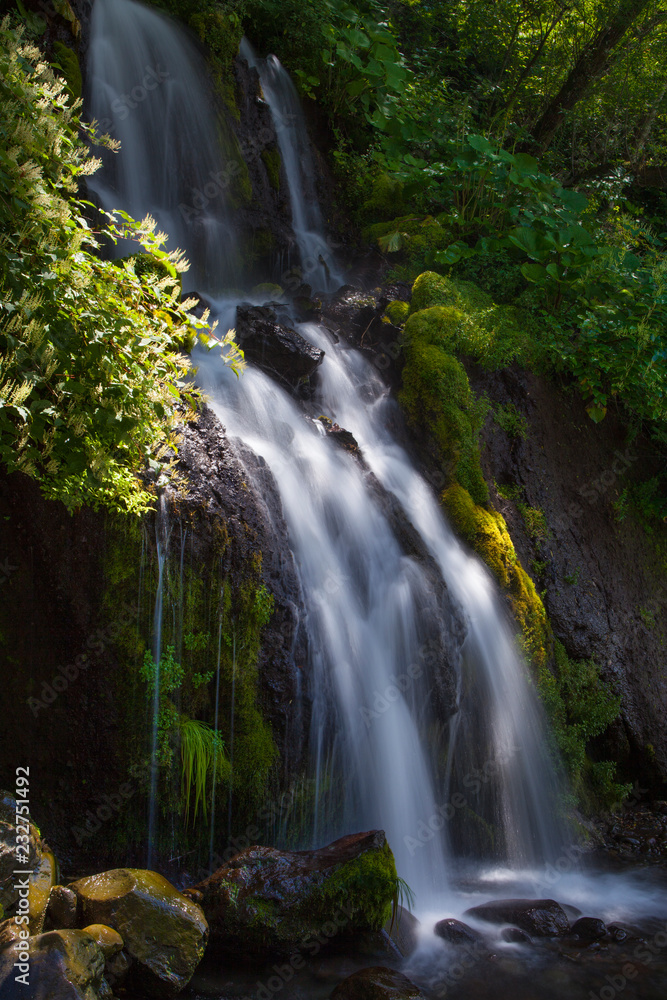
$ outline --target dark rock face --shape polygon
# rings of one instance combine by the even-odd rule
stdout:
[[[381,830],[344,837],[319,850],[298,852],[282,852],[274,848],[255,846],[242,852],[204,881],[183,893],[200,904],[210,925],[213,949],[249,961],[287,953],[323,933],[328,939],[381,929],[396,888],[396,872],[393,856]]]
[[[101,870],[119,862],[110,851],[108,835],[134,811],[144,809],[145,784],[127,772],[127,651],[119,642],[128,631],[150,630],[155,597],[155,527],[153,514],[138,524],[84,509],[71,516],[62,505],[43,499],[35,481],[19,474],[0,477],[0,551],[11,573],[0,576],[0,624],[5,644],[2,655],[19,665],[6,676],[5,704],[13,709],[2,714],[3,738],[0,742],[0,773],[14,776],[17,761],[31,761],[31,801],[40,804],[36,822],[48,828],[50,843],[64,868],[75,874],[83,870]],[[259,706],[272,731],[286,788],[300,768],[309,721],[307,701],[297,713],[297,665],[307,660],[303,624],[305,612],[275,481],[262,460],[229,440],[213,412],[205,408],[197,423],[183,427],[179,469],[188,483],[185,497],[167,492],[173,525],[169,555],[173,574],[180,574],[180,557],[202,579],[210,572],[221,573],[232,594],[245,586],[250,570],[261,559],[261,579],[274,599],[273,616],[263,630],[257,666]],[[131,843],[122,861],[140,865],[146,856],[143,842],[134,849]],[[108,801],[119,803],[119,788],[128,783],[132,798],[109,811]],[[102,825],[94,818],[99,807],[113,814]],[[238,833],[257,815],[236,817]],[[110,563],[118,574],[111,589],[107,578]],[[141,577],[146,584],[140,601],[138,590]]]
[[[71,929],[76,928],[77,900],[76,894],[65,886],[57,885],[52,888],[49,896],[45,919],[46,929]]]
[[[423,1000],[423,995],[419,988],[400,972],[382,967],[363,969],[347,978],[337,986],[331,995],[331,1000]]]
[[[455,944],[473,944],[483,940],[482,936],[464,923],[454,918],[446,918],[437,922],[434,929],[436,935],[449,942]]]
[[[603,921],[599,919],[590,917],[580,917],[573,925],[571,929],[572,935],[578,937],[582,942],[589,943],[600,940],[606,936],[606,927]]]
[[[667,620],[664,576],[655,542],[630,516],[619,524],[613,504],[629,482],[645,481],[658,474],[649,445],[641,436],[628,446],[626,427],[612,410],[601,424],[595,426],[586,413],[585,406],[576,389],[568,392],[516,367],[493,373],[466,364],[473,391],[486,394],[495,405],[513,403],[528,420],[529,432],[525,440],[507,435],[490,417],[483,432],[482,466],[496,506],[504,513],[519,559],[527,568],[535,558],[547,563],[537,590],[546,590],[545,606],[557,638],[573,659],[593,659],[602,667],[602,676],[622,695],[621,716],[593,745],[594,758],[620,761],[622,780],[639,780],[638,800],[663,799],[667,770],[667,684],[665,677],[664,631]],[[548,544],[537,553],[516,504],[493,495],[493,483],[520,485],[525,503],[544,512],[550,535]]]
[[[548,899],[535,900],[519,899],[508,899],[489,902],[472,908],[466,911],[466,915],[497,924],[512,924],[534,936],[541,937],[551,937],[565,934],[569,929],[569,922],[564,910],[556,901]]]
[[[290,388],[303,390],[307,395],[310,385],[310,378],[323,360],[324,352],[315,348],[293,329],[278,322],[275,311],[268,307],[239,306],[237,310],[236,338],[246,357],[269,375]]]
[[[417,948],[420,922],[413,914],[404,907],[398,906],[396,912],[387,922],[384,928],[390,939],[403,957],[407,957]]]

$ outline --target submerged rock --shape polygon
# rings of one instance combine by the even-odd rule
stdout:
[[[507,927],[502,930],[501,934],[501,938],[504,942],[517,944],[532,943],[531,937],[523,930],[517,927]]]
[[[283,852],[273,848],[257,846],[246,849],[204,881],[183,893],[199,901],[209,922],[216,949],[244,960],[256,960],[278,954],[286,954],[317,940],[321,946],[337,937],[380,930],[388,917],[397,886],[397,875],[393,856],[382,830],[345,836],[319,851]]]
[[[179,892],[162,876],[154,872],[134,869],[118,869],[78,880],[69,886],[77,894],[77,918],[81,925],[102,924],[117,931],[124,943],[125,952],[133,959],[132,975],[138,986],[154,996],[174,996],[187,985],[203,955],[208,935],[208,925],[199,906]]]
[[[546,937],[562,935],[569,930],[569,923],[566,913],[560,904],[550,899],[510,899],[491,901],[467,910],[465,915],[496,924],[512,924],[532,935]]]
[[[454,944],[474,944],[483,941],[483,937],[477,932],[463,922],[453,918],[446,918],[437,922],[434,928],[435,934],[444,940]]]
[[[345,979],[336,987],[331,995],[331,1000],[423,1000],[423,995],[419,988],[400,972],[382,967],[374,967],[361,970]]]
[[[29,977],[28,987],[16,981],[15,977],[25,970],[15,967],[14,963],[21,963],[22,946],[15,944],[0,953],[0,1000],[12,1000],[29,996],[31,1000],[112,1000],[112,992],[104,977],[104,957],[98,945],[90,935],[80,930],[56,930],[28,938],[29,963],[23,963]]]
[[[239,306],[237,310],[236,329],[236,339],[247,358],[272,377],[293,389],[309,389],[309,380],[324,358],[324,352],[314,347],[295,330],[279,322],[275,310],[264,306]]]

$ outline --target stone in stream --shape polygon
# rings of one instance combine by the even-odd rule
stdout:
[[[279,321],[275,311],[271,307],[240,305],[237,310],[236,327],[236,339],[247,359],[253,362],[263,371],[293,389],[307,390],[310,378],[324,358],[324,352],[310,344],[295,330]]]
[[[77,895],[77,918],[80,925],[101,924],[116,930],[124,942],[124,949],[133,960],[131,976],[134,985],[154,996],[163,997],[175,996],[187,985],[203,955],[208,935],[208,925],[199,906],[183,895],[162,876],[154,872],[134,869],[118,869],[77,880],[68,887]]]
[[[38,868],[44,850],[39,831],[28,814],[18,813],[17,809],[23,809],[11,793],[0,790],[0,907],[6,911],[17,902],[19,898],[17,880],[13,873],[16,868],[33,872]],[[27,842],[23,839],[20,844],[26,848],[17,860],[17,835],[27,836]],[[21,821],[17,830],[17,815]]]
[[[550,899],[509,899],[492,901],[474,907],[466,911],[465,915],[496,924],[512,924],[534,936],[543,937],[553,937],[568,933],[569,923],[566,913],[559,903]]]
[[[532,940],[528,934],[523,930],[517,927],[507,927],[502,930],[501,934],[501,938],[504,942],[517,944],[532,943]]]
[[[243,851],[204,881],[183,893],[200,902],[211,928],[212,944],[217,952],[231,955],[238,959],[255,962],[276,955],[285,955],[317,943],[320,948],[337,937],[351,939],[364,932],[381,930],[388,916],[397,890],[397,875],[393,856],[382,830],[346,836],[319,850],[295,852],[283,852],[271,847],[253,846]]]
[[[606,936],[607,930],[603,921],[599,919],[590,917],[580,917],[573,925],[570,933],[584,943],[589,943],[600,940]]]
[[[32,1000],[113,1000],[112,992],[104,977],[105,960],[102,952],[93,938],[80,930],[57,930],[30,937],[28,943],[30,963],[21,963],[22,946],[15,943],[0,953],[0,1000],[17,1000],[28,997]],[[29,983],[27,987],[15,979],[23,972],[21,964],[28,970]]]
[[[330,1000],[423,1000],[423,994],[419,988],[400,972],[384,967],[373,967],[360,970],[342,981],[332,992]]]
[[[45,918],[46,929],[71,929],[76,927],[77,901],[76,895],[72,890],[60,885],[56,885],[51,890],[48,901]]]
[[[435,934],[442,939],[454,944],[475,944],[483,941],[483,937],[465,923],[454,918],[446,918],[437,922],[434,928]]]
[[[417,948],[420,922],[411,912],[404,907],[399,905],[385,924],[384,929],[395,946],[403,957],[408,957]]]
[[[106,960],[111,958],[123,949],[124,942],[120,934],[111,927],[101,924],[92,924],[83,928],[83,932],[87,933],[96,941]]]

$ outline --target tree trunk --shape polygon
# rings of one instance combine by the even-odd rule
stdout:
[[[531,145],[534,152],[543,153],[550,144],[561,123],[566,112],[585,96],[591,85],[606,73],[609,58],[628,30],[650,4],[652,0],[621,0],[617,11],[608,23],[583,49],[579,58],[558,93],[552,100],[533,129],[533,141]]]

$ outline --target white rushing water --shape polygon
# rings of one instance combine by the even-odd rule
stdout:
[[[88,179],[88,189],[106,211],[120,208],[139,220],[150,214],[169,237],[169,249],[184,250],[192,266],[183,278],[186,291],[194,290],[198,283],[212,292],[231,285],[234,279],[236,238],[227,199],[229,173],[219,136],[221,121],[216,111],[212,87],[206,72],[206,57],[179,27],[163,15],[132,0],[95,0],[92,10],[86,80],[85,112],[88,119],[97,121],[99,134],[108,133],[122,144],[119,153],[102,151],[104,168]],[[115,250],[118,255],[132,252],[132,246],[120,244]]]
[[[303,846],[364,828],[385,828],[402,875],[417,893],[420,907],[456,911],[447,876],[457,858],[477,858],[483,868],[489,895],[500,895],[525,872],[522,894],[550,895],[549,865],[567,856],[569,833],[557,816],[558,785],[546,751],[541,714],[490,574],[453,538],[436,497],[394,435],[394,406],[378,373],[363,354],[333,340],[324,328],[311,324],[299,327],[303,336],[326,352],[310,414],[282,388],[253,366],[238,381],[214,355],[198,355],[201,379],[224,426],[265,460],[276,479],[306,603],[310,658],[306,696],[312,697],[310,747],[313,802]],[[170,246],[185,249],[192,263],[188,285],[210,295],[223,328],[234,324],[236,302],[219,297],[233,268],[234,234],[223,191],[193,214],[182,210],[224,165],[203,58],[190,40],[163,16],[128,0],[94,0],[86,108],[123,142],[119,154],[105,156],[105,166],[90,186],[106,208],[120,207],[139,217],[151,212],[170,236]],[[260,60],[244,44],[244,56],[257,67],[276,126],[291,199],[296,238],[306,276],[316,289],[331,289],[340,281],[326,251],[304,121],[291,81],[276,59]],[[465,621],[467,633],[457,670],[459,709],[446,727],[435,709],[433,670],[415,670],[442,594],[436,573],[444,580]],[[381,495],[393,495],[433,560],[431,564],[404,551]],[[353,433],[376,484],[357,457],[339,448],[314,417],[321,412]],[[558,883],[573,896],[593,890],[573,878]],[[156,600],[155,646],[159,658],[159,593]],[[444,627],[451,612],[442,606]]]
[[[303,277],[316,291],[327,292],[334,291],[343,284],[343,278],[334,260],[331,249],[324,234],[320,206],[315,193],[315,173],[313,159],[300,100],[290,77],[275,55],[269,55],[265,60],[257,56],[248,40],[243,38],[239,54],[258,72],[263,95],[270,109],[276,131],[279,149],[288,185],[292,215],[292,227],[298,246]]]

